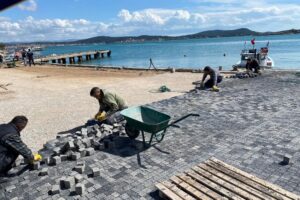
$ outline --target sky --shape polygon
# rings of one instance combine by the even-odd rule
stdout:
[[[220,29],[224,30],[240,28],[249,28],[256,31],[277,31],[295,28],[300,30],[300,0],[254,0],[250,1],[240,0],[28,0],[25,2],[0,12],[0,42],[41,41],[60,41],[86,38],[103,35],[108,36],[126,36],[149,35],[180,35],[196,33],[202,31]]]

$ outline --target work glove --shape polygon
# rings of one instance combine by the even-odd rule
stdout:
[[[103,112],[100,113],[100,111],[97,115],[96,113],[95,119],[99,121],[104,121],[106,118],[106,112],[103,111]]]
[[[34,156],[33,160],[28,160],[26,161],[27,163],[32,165],[33,164],[35,163],[33,162],[37,162],[42,160],[42,156],[39,154],[35,154],[32,156]]]
[[[212,89],[212,91],[217,92],[219,92],[220,89],[216,86],[213,86]]]
[[[34,154],[34,161],[41,161],[42,160],[42,156],[39,154]]]

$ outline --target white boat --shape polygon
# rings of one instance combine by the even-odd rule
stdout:
[[[269,51],[269,48],[267,47],[262,47],[259,51],[256,49],[255,48],[251,49],[246,49],[242,50],[241,55],[241,60],[236,63],[237,64],[232,67],[235,68],[245,68],[247,63],[247,59],[256,59],[262,69],[270,69],[274,67],[274,62],[272,58],[268,55]]]
[[[43,49],[43,47],[39,46],[35,46],[31,47],[31,50],[34,51],[42,51]]]

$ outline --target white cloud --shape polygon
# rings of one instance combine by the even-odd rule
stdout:
[[[86,38],[101,35],[117,36],[150,34],[153,35],[177,35],[197,32],[210,29],[231,29],[245,27],[259,31],[274,31],[293,28],[299,28],[300,20],[300,5],[294,4],[267,4],[267,0],[263,0],[256,5],[251,3],[245,3],[237,7],[235,4],[239,1],[233,0],[229,0],[222,3],[217,0],[205,0],[207,1],[219,4],[213,9],[203,6],[192,11],[181,9],[147,9],[134,11],[130,11],[126,9],[120,10],[116,20],[106,22],[100,21],[91,21],[84,19],[35,19],[31,17],[16,21],[13,21],[8,18],[0,17],[0,41],[13,41],[56,40],[73,39]]]
[[[21,10],[32,11],[36,11],[37,7],[37,4],[35,0],[30,0],[27,2],[23,3],[19,5],[19,7]]]

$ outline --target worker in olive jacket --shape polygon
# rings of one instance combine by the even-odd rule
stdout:
[[[96,119],[105,123],[110,124],[116,123],[122,120],[123,117],[120,115],[121,110],[126,109],[127,107],[125,102],[121,97],[116,94],[103,90],[97,87],[93,87],[90,92],[90,96],[94,97],[95,98],[99,101],[100,108],[98,113],[97,113],[95,117]]]

